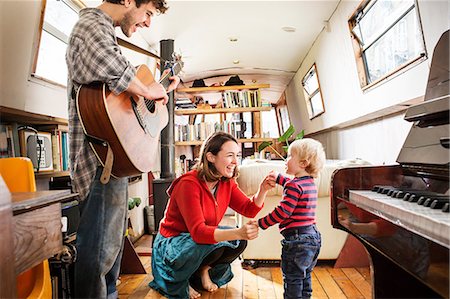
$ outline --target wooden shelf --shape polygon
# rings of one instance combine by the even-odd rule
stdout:
[[[270,88],[270,84],[255,84],[253,85],[247,85],[225,86],[203,87],[184,88],[180,88],[176,90],[176,92],[181,93],[201,93],[214,92],[218,92],[230,90],[242,90],[247,89],[252,90],[264,88]]]
[[[51,132],[55,130],[59,130],[64,132],[68,132],[68,121],[67,119],[29,112],[19,109],[2,106],[0,106],[0,123],[3,124],[11,125],[11,128],[14,141],[14,151],[16,156],[24,156],[25,151],[24,148],[26,142],[23,134],[19,134],[21,124],[22,125],[31,126],[38,131]],[[36,179],[44,179],[55,177],[60,177],[69,176],[71,172],[67,171],[42,170],[39,172],[35,172]]]
[[[237,113],[250,112],[269,111],[273,108],[269,106],[270,107],[250,107],[222,108],[200,109],[181,109],[175,110],[175,114],[178,115],[183,115],[204,114],[226,113]]]
[[[238,139],[238,142],[241,143],[251,142],[255,143],[256,142],[273,141],[275,139],[273,138],[253,138],[249,139]],[[196,140],[194,141],[176,141],[175,144],[177,146],[199,145],[200,145],[205,141],[200,140]]]
[[[67,119],[55,117],[39,114],[28,112],[21,110],[13,108],[6,107],[1,105],[0,108],[1,122],[12,122],[24,124],[40,124],[38,125],[56,124],[67,125],[68,123]]]
[[[36,179],[37,178],[46,178],[57,177],[70,176],[70,171],[44,171],[40,172],[35,172]]]

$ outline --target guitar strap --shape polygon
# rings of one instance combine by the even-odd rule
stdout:
[[[108,142],[97,137],[91,135],[85,134],[86,137],[89,142],[101,145],[105,147],[107,147],[107,153],[106,158],[104,163],[104,167],[100,178],[100,182],[103,184],[107,184],[109,182],[111,175],[114,159],[114,155],[111,147],[109,143]]]
[[[108,144],[107,154],[106,158],[104,168],[101,175],[100,180],[102,184],[106,184],[109,182],[112,170],[114,155],[109,143]]]

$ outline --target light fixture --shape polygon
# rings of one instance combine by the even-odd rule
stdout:
[[[294,28],[296,27],[286,26],[281,28],[283,31],[291,33],[296,31],[296,28]]]
[[[325,20],[324,22],[323,20],[324,28],[326,31],[327,32],[331,32],[331,28],[330,24],[328,20]]]
[[[229,37],[229,41],[232,42],[237,42],[238,40],[238,38],[236,37]]]
[[[233,64],[239,64],[241,62],[239,60],[235,60],[234,59]]]

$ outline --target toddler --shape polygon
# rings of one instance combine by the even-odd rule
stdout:
[[[286,164],[287,168],[286,173],[295,176],[291,179],[273,171],[269,173],[270,178],[283,186],[283,196],[278,206],[269,214],[257,221],[260,228],[265,229],[279,222],[279,231],[283,236],[282,244],[281,265],[284,283],[284,298],[310,298],[312,293],[311,278],[311,273],[317,261],[321,245],[321,236],[315,224],[316,220],[315,212],[317,203],[317,188],[314,181],[325,162],[325,154],[321,143],[313,139],[306,138],[294,141],[289,147]]]

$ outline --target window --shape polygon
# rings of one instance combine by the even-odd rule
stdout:
[[[302,80],[302,84],[306,103],[309,116],[310,120],[318,116],[324,112],[324,106],[322,97],[320,87],[318,76],[315,63],[308,71]]]
[[[278,120],[280,136],[281,135],[288,129],[290,125],[290,121],[289,116],[288,109],[287,105],[285,105],[277,107],[278,115]]]
[[[263,111],[261,112],[262,136],[260,137],[267,138],[277,138],[279,137],[279,133],[278,129],[276,125],[277,121],[276,112],[275,108],[271,107],[273,108],[269,111]]]
[[[416,0],[385,0],[381,1],[373,0],[365,0],[350,19],[349,24],[353,40],[353,45],[356,55],[357,64],[361,87],[371,86],[392,75],[409,65],[417,61],[426,57],[425,47]]]
[[[39,47],[35,59],[35,63],[32,71],[34,76],[46,80],[66,86],[67,81],[67,69],[65,60],[65,56],[68,39],[73,27],[78,19],[78,15],[79,7],[69,0],[43,0],[44,14],[43,16],[42,29],[40,36]]]

